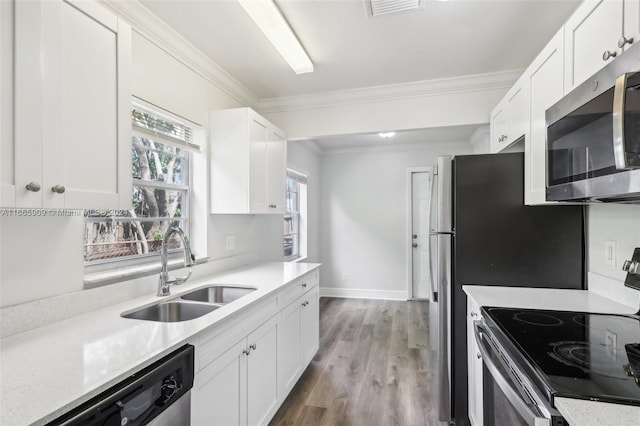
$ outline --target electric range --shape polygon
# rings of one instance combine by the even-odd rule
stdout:
[[[511,356],[520,366],[535,386],[554,407],[554,397],[567,397],[640,406],[640,316],[512,308],[484,307],[482,311],[484,320],[489,328],[498,338]]]

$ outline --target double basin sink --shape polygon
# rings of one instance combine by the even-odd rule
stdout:
[[[239,287],[224,285],[210,285],[187,293],[177,298],[162,302],[130,312],[120,315],[125,318],[164,322],[176,322],[185,321],[197,318],[215,310],[244,296],[256,290],[255,288],[247,287]]]

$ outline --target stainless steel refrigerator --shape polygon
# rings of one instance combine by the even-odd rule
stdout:
[[[437,312],[438,336],[439,415],[442,421],[455,421],[456,425],[468,425],[467,398],[466,296],[462,289],[464,285],[583,289],[585,285],[585,220],[583,207],[570,205],[524,206],[524,155],[520,153],[503,154],[472,155],[438,158],[432,194],[431,229],[432,302],[431,311]]]

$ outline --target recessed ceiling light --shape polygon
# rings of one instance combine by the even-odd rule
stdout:
[[[394,136],[395,134],[396,133],[392,131],[390,132],[380,132],[379,135],[380,137],[385,138],[390,138]]]
[[[273,0],[238,0],[239,3],[267,38],[273,45],[295,72],[297,74],[313,72],[314,68],[311,60],[300,42]]]

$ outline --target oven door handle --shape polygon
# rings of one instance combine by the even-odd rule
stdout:
[[[487,342],[482,336],[488,334],[485,329],[482,321],[474,321],[474,332],[479,351],[480,351],[484,364],[489,371],[493,379],[503,392],[513,406],[526,422],[529,426],[550,426],[550,419],[542,417],[536,414],[526,402],[522,398],[519,394],[500,373],[497,367],[494,363],[489,352],[491,349],[487,348]]]

